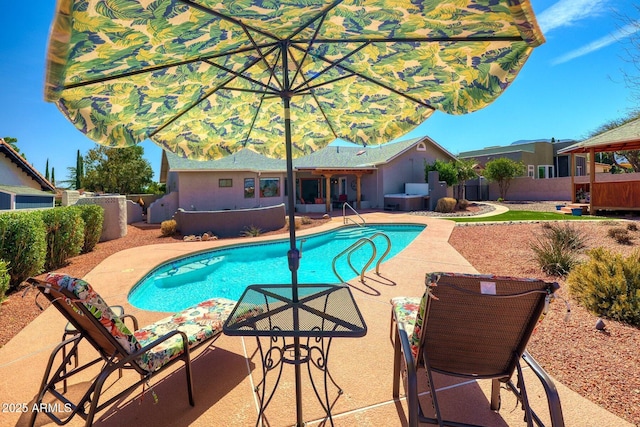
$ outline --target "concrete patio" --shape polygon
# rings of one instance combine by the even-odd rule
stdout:
[[[336,398],[332,410],[334,425],[339,426],[406,426],[406,405],[404,399],[395,402],[392,397],[393,348],[389,336],[390,298],[402,295],[423,295],[425,273],[436,271],[476,273],[475,269],[447,243],[454,225],[451,221],[405,214],[370,213],[365,215],[367,222],[425,223],[428,227],[405,250],[381,266],[380,277],[369,271],[364,284],[356,278],[350,282],[354,296],[368,326],[368,334],[362,338],[337,338],[333,341],[328,362],[333,377],[345,392],[339,396],[330,386],[330,395]],[[96,416],[95,426],[147,425],[162,426],[255,426],[258,414],[257,400],[253,389],[262,376],[255,339],[223,336],[207,348],[196,353],[193,365],[196,406],[188,405],[183,368],[179,365],[151,381],[152,392],[139,389]],[[0,350],[0,400],[2,407],[0,426],[26,426],[30,415],[14,409],[25,404],[29,410],[37,392],[50,351],[61,339],[65,319],[51,306]],[[121,304],[144,325],[164,317],[165,313],[142,311],[129,305],[126,298],[129,289],[153,267],[163,261],[196,251],[247,241],[243,239],[156,245],[126,250],[109,257],[85,277],[109,304]],[[439,377],[437,381],[444,416],[464,422],[473,422],[493,426],[524,426],[522,409],[510,393],[503,391],[502,408],[498,414],[489,409],[490,381],[463,381]],[[556,382],[567,426],[632,426]],[[282,380],[265,414],[264,425],[275,427],[293,425],[296,421],[293,368],[285,365]],[[303,368],[303,412],[308,425],[328,424]],[[534,409],[547,420],[541,389],[530,371],[526,371],[528,392]],[[126,372],[121,380],[114,374],[108,395],[131,384],[135,374]],[[342,218],[335,218],[321,227],[301,232],[300,236],[342,226]],[[95,374],[94,370],[70,385],[70,393],[78,393]],[[93,350],[86,345],[80,348],[81,362],[91,356]],[[35,425],[55,425],[45,416],[40,414]],[[83,420],[77,416],[69,425],[83,425]],[[258,237],[253,242],[270,238]]]

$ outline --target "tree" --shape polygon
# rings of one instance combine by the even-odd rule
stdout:
[[[524,164],[521,162],[516,162],[510,159],[502,157],[490,161],[486,163],[483,175],[490,181],[494,181],[498,183],[500,195],[500,198],[504,200],[506,198],[506,194],[513,178],[523,175],[525,170]]]
[[[53,186],[55,186],[55,168],[52,167],[51,172],[51,181],[50,181]]]
[[[18,142],[17,138],[9,137],[4,137],[3,140],[8,144],[19,154],[25,159],[26,159],[26,157],[17,146],[17,142]]]
[[[458,175],[456,168],[452,162],[446,162],[442,160],[436,159],[432,164],[425,163],[425,181],[429,182],[428,181],[428,173],[431,171],[437,171],[439,174],[439,179],[446,182],[447,186],[452,186],[456,184]]]
[[[473,178],[477,177],[474,167],[476,163],[476,159],[458,159],[455,163],[457,174],[457,180],[458,186],[457,191],[458,193],[456,197],[458,201],[464,198],[464,189],[466,181]]]
[[[476,174],[473,168],[475,161],[474,159],[458,160],[446,162],[438,159],[436,159],[432,164],[425,163],[425,181],[428,181],[428,173],[431,171],[437,171],[439,175],[439,179],[446,182],[447,186],[452,186],[459,184],[457,191],[457,200],[461,200],[464,196],[464,183],[469,179],[475,178]]]
[[[122,194],[141,193],[144,187],[152,183],[153,171],[149,162],[142,157],[144,152],[142,146],[135,146],[124,148],[111,148],[102,146],[89,150],[85,156],[83,161],[84,175],[82,183],[85,189],[91,191],[99,191]]]
[[[78,190],[82,188],[82,182],[84,173],[83,168],[83,159],[81,155],[80,154],[80,150],[77,150],[77,155],[75,173],[75,189]]]
[[[49,167],[49,159],[47,158],[46,163],[45,174],[45,178],[48,182],[50,180]]]

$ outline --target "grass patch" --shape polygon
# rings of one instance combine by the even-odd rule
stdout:
[[[462,223],[473,222],[493,222],[516,221],[537,221],[572,220],[608,220],[609,218],[601,216],[595,216],[587,215],[577,216],[562,214],[551,212],[523,211],[511,210],[497,215],[485,217],[468,217],[446,218],[453,221]]]

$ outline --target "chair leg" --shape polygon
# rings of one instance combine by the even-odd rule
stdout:
[[[393,398],[395,399],[399,398],[400,377],[401,365],[401,351],[400,347],[401,345],[399,335],[396,329],[394,340],[395,340],[394,347],[394,357],[393,380]]]
[[[492,385],[491,402],[490,406],[492,410],[497,411],[499,410],[501,405],[500,390],[500,382],[497,378],[492,380]]]

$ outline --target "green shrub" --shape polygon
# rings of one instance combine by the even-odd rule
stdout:
[[[161,235],[167,237],[176,234],[177,228],[177,223],[175,220],[171,219],[172,220],[166,220],[161,222]]]
[[[617,243],[622,244],[631,244],[631,237],[628,230],[624,228],[620,227],[610,228],[607,233],[609,237],[613,238]]]
[[[8,263],[0,258],[0,303],[4,300],[7,292],[8,292],[10,285],[10,276],[8,270]]]
[[[585,235],[578,230],[567,224],[563,225],[545,224],[542,228],[542,234],[537,236],[534,241],[530,243],[530,247],[534,253],[534,258],[537,263],[544,272],[550,275],[561,276],[567,275],[578,262],[578,257],[579,251],[585,247]]]
[[[46,228],[47,254],[45,265],[45,269],[48,271],[54,270],[65,265],[68,259],[80,254],[84,244],[84,229],[85,225],[81,215],[80,210],[74,207],[62,207],[40,211]]]
[[[102,234],[102,231],[104,219],[104,208],[98,205],[90,204],[84,205],[74,205],[73,209],[79,209],[81,217],[84,222],[84,240],[81,253],[87,253],[92,251],[99,241]]]
[[[460,199],[457,203],[457,209],[462,210],[466,210],[468,207],[470,203],[468,200],[464,199]]]
[[[15,288],[28,277],[42,273],[46,257],[46,231],[41,213],[35,212],[15,212],[0,214],[0,258],[9,263],[10,288]]]
[[[439,199],[435,208],[436,213],[437,212],[444,213],[449,213],[454,212],[456,205],[456,199],[447,197],[446,197]]]
[[[590,260],[575,267],[567,279],[570,291],[577,300],[590,311],[599,316],[606,317],[631,324],[640,327],[640,251],[636,251],[628,257],[600,248],[587,252]]]
[[[262,229],[253,225],[249,226],[246,226],[242,232],[240,234],[241,236],[246,237],[257,237],[261,235],[262,233]]]

